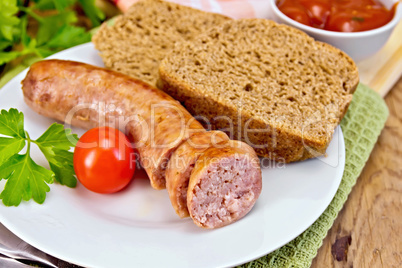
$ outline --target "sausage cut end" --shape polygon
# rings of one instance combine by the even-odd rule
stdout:
[[[250,154],[234,150],[230,148],[226,150],[211,148],[211,151],[217,150],[215,157],[207,150],[203,156],[199,158],[191,176],[188,192],[187,203],[190,215],[195,223],[201,227],[206,228],[215,228],[224,226],[238,220],[247,214],[253,207],[261,192],[262,186],[262,180],[260,168],[256,166],[258,159],[255,154]]]

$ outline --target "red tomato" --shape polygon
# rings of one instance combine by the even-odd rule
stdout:
[[[130,142],[124,134],[118,130],[110,127],[98,127],[87,131],[79,140],[75,148],[73,161],[74,167],[78,180],[89,190],[99,193],[114,193],[124,188],[132,179],[135,169],[135,156],[133,148],[130,146]]]
[[[317,0],[313,1],[309,0],[301,0],[300,2],[303,7],[307,10],[307,13],[311,20],[311,25],[314,27],[319,28],[323,28],[325,25],[330,14],[331,10],[331,5],[329,0]]]
[[[299,7],[287,6],[281,9],[282,12],[292,19],[298,22],[306,25],[310,25],[312,24],[311,20],[306,11],[303,7]]]
[[[386,9],[378,0],[356,0],[352,1],[348,0],[277,0],[277,7],[286,15],[294,20],[309,26],[332,31],[345,32],[354,32],[365,31],[381,27],[391,21],[394,15],[398,3],[395,3],[390,10]]]
[[[346,13],[339,13],[337,14],[331,15],[326,26],[326,29],[331,31],[344,32],[356,32],[360,30],[360,25],[361,23],[357,20],[355,19],[353,20],[351,15]]]
[[[352,8],[347,9],[342,7],[335,7],[336,12],[331,15],[325,28],[325,29],[333,31],[350,32],[354,32],[365,31],[373,29],[378,28],[386,24],[391,20],[392,20],[394,7],[390,12],[383,7],[373,7],[365,11],[361,11],[359,12]]]

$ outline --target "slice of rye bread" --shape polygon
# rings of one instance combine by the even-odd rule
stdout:
[[[101,52],[100,55],[106,67],[123,73],[149,83],[155,85],[158,75],[158,67],[161,61],[165,56],[174,46],[176,42],[192,40],[194,37],[212,27],[231,19],[219,14],[209,13],[173,3],[156,0],[141,0],[130,7],[127,13],[117,17],[112,27],[104,23],[93,37],[92,41],[97,49]]]
[[[263,19],[242,19],[229,21],[199,36],[191,42],[186,42],[175,48],[161,63],[159,70],[160,78],[158,86],[179,101],[194,115],[205,116],[214,129],[220,129],[227,132],[231,138],[241,139],[253,147],[258,155],[282,162],[298,161],[324,154],[336,127],[345,114],[359,81],[357,67],[350,57],[340,50],[325,43],[316,41],[303,32],[291,27]]]

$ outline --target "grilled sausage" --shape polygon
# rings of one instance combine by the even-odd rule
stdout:
[[[156,189],[166,188],[166,174],[168,174],[168,190],[172,200],[179,200],[172,202],[180,217],[188,210],[190,216],[197,225],[206,228],[217,228],[238,220],[249,212],[260,194],[262,182],[259,161],[253,149],[245,143],[238,141],[228,141],[227,135],[219,131],[208,132],[176,101],[165,93],[145,83],[116,72],[82,63],[57,60],[47,60],[33,64],[22,82],[22,87],[25,101],[32,109],[40,114],[63,121],[72,125],[88,129],[101,125],[111,125],[119,128],[127,134],[134,143],[139,153],[141,162],[150,179],[151,185]],[[173,154],[174,160],[184,156],[184,165],[179,168],[168,162]],[[188,180],[187,209],[183,204],[183,195],[179,188],[185,188]],[[220,148],[204,139],[215,135]],[[190,148],[191,144],[200,145],[202,150],[196,146]]]
[[[187,203],[189,213],[195,224],[201,227],[210,229],[225,226],[238,220],[248,213],[254,205],[261,192],[262,188],[261,171],[259,165],[259,160],[254,150],[248,145],[240,141],[230,140],[225,148],[208,148],[198,159],[191,174],[190,181],[188,186]]]
[[[219,149],[221,143],[229,140],[228,136],[223,132],[219,131],[211,131],[207,132],[202,132],[194,134],[186,141],[180,145],[172,155],[166,171],[166,185],[172,205],[176,212],[181,218],[188,217],[189,215],[187,207],[187,192],[190,176],[196,161],[201,154],[210,147],[218,147]]]
[[[139,153],[141,162],[149,177],[152,187],[156,189],[165,189],[165,171],[170,156],[178,146],[195,132],[206,132],[201,124],[197,121],[175,100],[165,93],[143,82],[116,72],[82,63],[58,60],[47,60],[38,62],[32,65],[26,77],[22,82],[22,87],[25,101],[32,109],[40,114],[63,121],[82,128],[89,129],[99,125],[116,125],[132,139]]]

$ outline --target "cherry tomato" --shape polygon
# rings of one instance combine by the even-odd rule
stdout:
[[[333,31],[350,32],[354,32],[365,31],[373,29],[378,28],[388,23],[392,19],[393,15],[393,8],[390,13],[383,7],[371,8],[365,12],[359,12],[354,8],[349,8],[337,7],[333,10],[337,10],[330,17],[325,28],[325,29]]]
[[[356,19],[352,19],[352,16],[346,13],[339,13],[337,14],[331,15],[330,19],[328,21],[326,28],[328,30],[340,32],[356,32],[360,30],[361,28],[361,23]]]
[[[99,193],[113,193],[119,191],[129,184],[132,178],[135,170],[135,155],[128,139],[123,133],[116,129],[109,127],[98,127],[87,131],[79,140],[75,148],[73,160],[74,168],[78,180],[89,190]]]
[[[282,12],[292,19],[300,23],[307,25],[311,25],[312,23],[310,18],[308,15],[306,10],[301,6],[283,6],[281,10]]]
[[[331,6],[330,1],[326,0],[317,0],[313,1],[309,0],[300,0],[301,5],[306,9],[307,13],[311,20],[311,24],[313,27],[320,28],[324,28],[328,18],[331,12]]]

